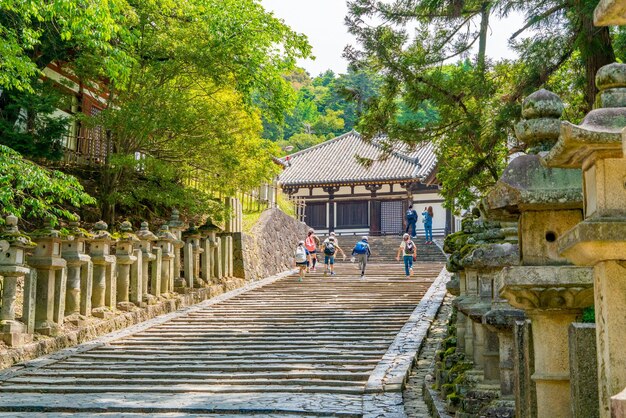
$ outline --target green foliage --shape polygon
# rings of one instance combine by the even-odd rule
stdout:
[[[284,122],[274,122],[263,117],[263,136],[274,141],[278,141],[283,145],[292,145],[298,150],[311,146],[337,136],[354,128],[360,118],[365,106],[378,92],[380,80],[376,74],[366,71],[356,71],[351,69],[345,74],[337,75],[329,70],[314,78],[310,78],[304,70],[298,68],[284,76],[297,91],[296,103],[287,111]]]
[[[95,200],[85,192],[76,178],[54,170],[49,170],[22,158],[20,154],[8,147],[0,144],[0,212],[3,216],[12,213],[23,219],[35,222],[50,217],[57,223],[59,218],[74,219],[73,210],[85,205],[95,204]]]
[[[595,323],[595,311],[594,306],[593,306],[583,309],[582,316],[582,322],[585,323]]]
[[[373,2],[369,0],[351,0],[349,4],[348,28],[358,39],[361,49],[348,48],[346,54],[355,68],[368,68],[384,75],[381,95],[370,103],[358,127],[367,138],[386,131],[393,140],[413,144],[426,141],[435,142],[439,165],[437,175],[448,207],[456,209],[468,207],[485,193],[498,179],[503,169],[509,150],[518,151],[525,149],[525,144],[517,144],[512,127],[520,117],[520,105],[524,96],[542,87],[555,90],[568,104],[565,116],[576,122],[590,109],[596,93],[594,80],[597,69],[615,59],[611,43],[615,38],[621,46],[621,31],[613,31],[612,38],[607,28],[593,28],[592,15],[597,0],[584,0],[575,2],[537,1],[518,2],[506,0],[494,2],[482,0],[453,1],[449,0],[398,0],[390,2]],[[519,60],[492,62],[487,58],[489,21],[494,16],[504,16],[513,11],[525,13],[527,23],[511,37],[512,46],[521,54]]]
[[[43,158],[53,160],[59,160],[62,156],[62,146],[60,139],[66,134],[68,119],[53,115],[56,109],[65,107],[62,95],[52,87],[51,82],[43,82],[33,85],[34,91],[23,91],[11,90],[6,93],[7,104],[0,114],[0,143],[9,146],[23,155],[30,158]]]

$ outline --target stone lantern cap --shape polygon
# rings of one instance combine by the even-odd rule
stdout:
[[[168,222],[168,227],[173,228],[182,229],[185,225],[183,221],[180,220],[180,213],[177,209],[173,209],[170,219]]]
[[[114,241],[114,240],[111,234],[107,231],[108,227],[108,225],[103,221],[99,221],[95,224],[94,229],[93,233],[92,231],[94,241],[95,240],[102,241]]]
[[[196,227],[194,223],[191,223],[188,229],[184,230],[182,234],[183,238],[188,238],[197,239],[201,237],[200,230]]]
[[[586,161],[598,158],[619,158],[623,157],[622,140],[622,131],[626,125],[626,64],[613,63],[602,67],[596,75],[596,84],[599,90],[601,107],[593,110],[587,114],[579,126],[568,122],[562,122],[559,140],[544,158],[547,164],[552,167],[575,168],[586,168]]]
[[[519,264],[520,259],[519,248],[519,244],[505,243],[489,243],[477,245],[461,259],[461,265],[466,268],[472,268],[481,270],[501,268],[501,267],[515,265]]]
[[[157,236],[158,240],[163,241],[173,242],[177,241],[177,240],[176,236],[169,231],[169,227],[167,224],[163,224],[165,225],[162,225],[159,231]]]
[[[134,242],[139,241],[138,237],[134,234],[133,230],[132,225],[129,221],[124,221],[120,226],[120,231],[116,234],[113,235],[117,240],[122,242],[127,241]]]
[[[54,222],[53,218],[49,217],[46,221],[48,225],[46,227],[36,230],[29,234],[33,239],[37,241],[42,240],[50,240],[57,241],[61,239],[60,231],[54,229]]]
[[[213,222],[210,218],[207,218],[206,222],[198,228],[202,234],[206,235],[206,234],[214,232],[217,233],[221,232],[224,230],[222,228],[215,224]]]
[[[139,231],[137,231],[136,236],[139,240],[144,241],[155,241],[159,238],[149,230],[149,224],[145,221],[141,223],[141,226]]]
[[[626,223],[614,220],[606,219],[600,219],[598,220],[586,220],[578,224],[571,230],[562,236],[558,241],[558,249],[560,253],[577,265],[594,266],[598,261],[607,260],[624,260],[626,252]]]
[[[583,208],[582,176],[579,170],[545,167],[538,155],[524,155],[514,159],[505,170],[503,174],[485,200],[485,204],[488,208],[490,215],[497,217],[501,216],[505,218],[527,210],[553,210],[576,209]]]
[[[497,264],[509,259],[514,260],[513,264],[518,264],[519,250],[515,242],[508,241],[509,227],[504,227],[498,222],[470,217],[463,220],[461,231],[447,236],[444,245],[444,252],[451,254],[446,265],[449,272],[458,272],[466,268],[489,269],[511,264],[507,260],[506,264]]]
[[[526,97],[523,102],[522,109],[522,115],[524,119],[519,122],[515,127],[515,132],[518,139],[527,145],[529,152],[535,153],[539,151],[544,151],[550,149],[557,140],[560,132],[560,120],[564,107],[560,98],[556,94],[544,89],[542,89]]]
[[[593,269],[588,267],[566,266],[513,266],[506,267],[496,276],[495,285],[495,290],[513,306],[520,309],[561,310],[585,308],[594,305],[593,290]]]
[[[94,237],[94,235],[85,229],[80,227],[80,217],[76,214],[74,214],[76,219],[69,222],[69,229],[64,238],[68,241],[84,241]]]
[[[18,226],[18,219],[15,215],[11,214],[5,218],[5,224],[0,234],[0,244],[3,240],[5,244],[0,245],[0,250],[4,247],[9,246],[26,250],[36,247],[36,244],[32,242],[31,238],[27,235],[20,232]]]

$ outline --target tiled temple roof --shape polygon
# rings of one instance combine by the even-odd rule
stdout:
[[[426,143],[410,150],[407,145],[395,145],[385,160],[378,160],[386,149],[387,141],[387,136],[379,136],[368,142],[363,140],[355,130],[338,137],[289,156],[288,165],[280,175],[279,180],[283,186],[292,186],[346,184],[362,183],[422,181],[434,172],[437,162],[431,143]],[[356,156],[374,160],[370,166],[366,167],[357,160]]]

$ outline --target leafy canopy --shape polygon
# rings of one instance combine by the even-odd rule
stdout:
[[[82,206],[95,203],[95,199],[88,195],[76,178],[54,170],[49,170],[22,158],[20,154],[8,147],[0,145],[0,213],[2,217],[12,213],[21,218],[30,221],[40,221],[46,218],[52,218],[54,223],[58,223],[58,218],[71,219],[76,218],[71,210]]]

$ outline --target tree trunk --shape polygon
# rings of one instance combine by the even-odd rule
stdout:
[[[484,76],[486,68],[486,55],[487,39],[489,28],[490,6],[490,2],[483,2],[481,6],[481,10],[480,14],[481,18],[480,26],[479,39],[479,47],[477,59],[477,66],[481,75]]]
[[[575,0],[574,3],[578,19],[578,33],[577,40],[585,68],[585,76],[586,80],[585,93],[585,100],[587,107],[586,111],[590,111],[594,106],[598,91],[595,84],[595,79],[597,71],[603,66],[615,62],[615,56],[608,27],[595,27],[593,23],[593,13],[594,7],[597,1],[581,0]]]

